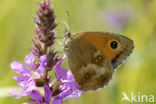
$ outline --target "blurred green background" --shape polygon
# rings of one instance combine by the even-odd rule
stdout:
[[[93,31],[107,31],[122,34],[131,38],[135,43],[135,48],[132,54],[120,68],[118,68],[114,74],[114,78],[110,82],[108,86],[94,92],[87,92],[79,98],[71,98],[64,101],[63,104],[126,104],[130,102],[124,101],[122,102],[121,100],[123,96],[122,93],[125,92],[130,98],[133,91],[136,94],[140,93],[142,95],[155,95],[155,104],[156,102],[156,0],[54,0],[52,4],[54,5],[54,9],[57,17],[57,23],[59,23],[57,30],[57,36],[63,36],[65,25],[61,24],[63,20],[68,22],[68,17],[65,11],[69,11],[70,27],[73,33],[90,30]],[[33,18],[36,12],[37,6],[36,7],[37,0],[0,0],[0,104],[20,104],[27,101],[30,98],[24,97],[20,99],[15,99],[7,94],[10,89],[14,89],[17,85],[16,81],[11,78],[17,74],[11,70],[10,66],[10,62],[15,61],[19,61],[24,63],[24,58],[29,52],[28,48],[32,48],[31,41],[34,36],[33,30],[35,27],[33,22]],[[62,46],[57,45],[60,51]],[[65,62],[64,67],[68,68]],[[59,42],[63,42],[62,38]]]

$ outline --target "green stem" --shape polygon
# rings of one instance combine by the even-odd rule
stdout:
[[[45,45],[44,44],[43,53],[46,54],[47,54],[48,47]]]

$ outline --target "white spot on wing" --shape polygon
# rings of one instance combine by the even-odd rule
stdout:
[[[102,55],[101,51],[97,50],[98,51],[94,52],[94,56],[93,54],[94,58],[98,56],[98,55]]]

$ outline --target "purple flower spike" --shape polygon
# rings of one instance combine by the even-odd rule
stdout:
[[[55,28],[57,25],[55,22],[55,15],[53,9],[53,7],[51,5],[51,1],[49,0],[48,1],[44,1],[40,3],[39,2],[37,14],[34,20],[36,25],[35,34],[36,32],[36,39],[40,40],[43,43],[48,47],[52,46],[54,43],[56,38],[54,37],[55,33]]]
[[[51,7],[51,0],[42,0],[38,5],[38,9],[35,16],[34,21],[36,27],[34,31],[35,33],[35,37],[32,41],[33,48],[29,50],[32,52],[25,57],[25,62],[28,67],[25,66],[19,62],[12,62],[10,66],[11,66],[12,70],[21,75],[22,76],[14,76],[13,79],[17,80],[18,85],[24,89],[22,90],[15,90],[10,92],[10,94],[15,95],[15,98],[21,98],[19,97],[30,95],[31,99],[33,103],[26,102],[22,104],[61,104],[63,100],[67,98],[74,97],[78,97],[84,92],[79,90],[80,86],[75,82],[73,74],[62,67],[61,66],[62,61],[65,57],[65,54],[60,60],[60,56],[59,56],[57,51],[55,51],[53,46],[57,38],[55,36],[56,31],[57,23],[55,23],[56,16],[54,10],[52,5]],[[50,73],[54,68],[56,73],[55,76],[49,76],[54,74],[51,74],[51,73]],[[41,91],[44,87],[44,95],[40,93]]]
[[[12,92],[9,94],[17,95],[15,94],[19,95],[14,97],[19,98],[23,96],[27,96],[36,86],[35,85],[35,80],[40,78],[40,75],[44,74],[43,73],[44,68],[46,64],[46,55],[42,55],[44,56],[41,56],[40,62],[41,64],[38,69],[33,69],[33,71],[32,71],[27,67],[18,62],[12,62],[11,64],[11,68],[17,73],[22,74],[22,76],[16,76],[12,78],[15,79],[16,79],[19,86],[23,87],[23,91],[20,92],[20,91],[17,93],[12,93]],[[34,59],[34,55],[31,53],[27,55],[25,59],[25,62],[30,66],[33,68],[36,68],[34,61],[33,63]]]

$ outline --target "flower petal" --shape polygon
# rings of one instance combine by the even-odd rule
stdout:
[[[60,77],[59,73],[60,73],[62,74],[63,77],[63,75],[64,74],[68,75],[62,80],[61,79],[62,85],[60,85],[60,88],[62,91],[60,94],[55,97],[55,99],[57,102],[59,98],[59,101],[62,101],[66,99],[66,98],[73,97],[79,97],[81,95],[82,91],[79,90],[80,86],[76,81],[75,83],[74,77],[71,71],[66,72],[66,73],[61,73],[61,72],[62,70],[63,69],[59,70],[57,70],[57,73]]]
[[[68,89],[65,90],[60,93],[60,94],[55,97],[57,99],[62,99],[63,100],[68,96],[72,94],[72,90],[68,88]]]
[[[24,104],[33,104],[35,103],[24,102],[26,103],[21,103]]]
[[[71,71],[69,71],[68,70],[66,79],[62,80],[63,84],[64,83],[62,88],[65,89],[70,88],[72,90],[77,90],[81,87],[80,86],[76,81],[75,83],[74,77]]]
[[[57,63],[54,68],[56,69],[59,68],[62,62],[65,57],[65,53],[62,57]]]
[[[61,80],[62,79],[66,79],[67,77],[67,70],[66,70],[61,67],[56,67],[56,69],[55,69],[57,74],[57,78]]]
[[[30,69],[26,67],[22,64],[19,62],[15,62],[17,61],[13,62],[10,64],[10,65],[13,71],[15,71],[17,73],[22,73],[20,74],[26,73],[30,73]]]
[[[61,104],[62,100],[63,99],[54,99],[52,103],[50,104]]]
[[[39,59],[41,64],[40,65],[37,70],[38,70],[39,75],[40,74],[43,74],[44,70],[44,68],[47,64],[47,59],[46,55],[44,55],[39,58],[41,59]]]
[[[62,79],[66,79],[67,77],[67,70],[64,69],[60,66],[62,62],[65,57],[65,55],[62,56],[62,57],[57,63],[54,68],[55,68],[57,74],[57,78],[61,80]]]
[[[8,93],[12,95],[17,95],[21,94],[21,91],[17,90],[13,90]]]
[[[79,91],[74,92],[70,95],[65,98],[66,99],[72,97],[80,97],[80,95],[86,93],[83,91],[77,90]]]
[[[42,55],[39,60],[40,60],[42,66],[45,67],[47,64],[47,56],[46,55]]]
[[[28,54],[25,58],[25,62],[28,66],[34,68],[32,69],[36,69],[36,66],[34,62],[35,58],[35,55],[32,53]]]
[[[41,94],[36,90],[32,90],[30,93],[31,98],[37,102],[38,103],[42,103],[43,101]]]
[[[68,71],[67,74],[67,80],[74,80],[74,77],[71,71]]]
[[[39,77],[38,75],[39,78],[41,73],[42,76],[44,72],[44,67],[41,65],[40,65],[37,70],[38,72]]]
[[[35,87],[35,81],[33,80],[29,80],[31,81],[27,81],[27,83],[25,85],[23,90],[20,95],[16,96],[15,97],[15,98],[19,98],[23,96],[27,96]]]
[[[31,78],[27,76],[14,76],[13,79],[16,79],[18,84],[18,85],[23,87],[27,84],[27,80],[29,80]]]
[[[50,101],[52,96],[52,92],[49,87],[45,85],[44,87],[45,93],[45,102],[48,104],[49,104]]]
[[[73,81],[71,81],[67,82],[69,81],[65,82],[64,80],[64,85],[66,86],[65,89],[70,88],[72,90],[77,90],[81,87],[80,86],[77,82]]]

